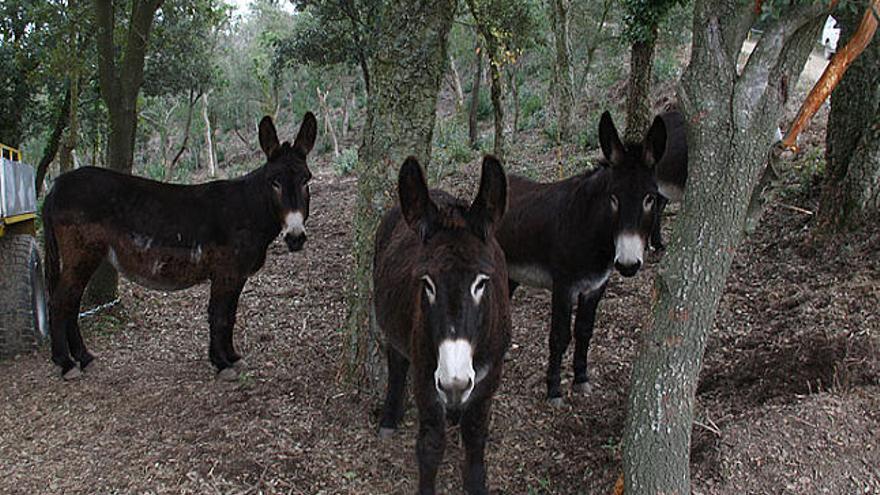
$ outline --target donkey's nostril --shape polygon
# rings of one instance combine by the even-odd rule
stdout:
[[[619,262],[615,262],[615,267],[622,276],[629,277],[634,276],[638,272],[640,268],[642,263],[640,260],[636,260],[636,261],[630,264],[624,264]]]

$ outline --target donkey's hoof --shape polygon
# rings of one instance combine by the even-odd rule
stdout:
[[[589,381],[584,381],[586,382],[574,383],[572,385],[572,389],[574,393],[586,395],[592,393],[593,387]]]
[[[218,372],[216,378],[218,381],[233,382],[238,380],[239,374],[234,368],[225,368]]]
[[[248,368],[248,364],[245,359],[241,358],[239,359],[233,363],[233,368],[236,370],[240,371],[244,370]]]
[[[564,401],[562,397],[555,397],[548,399],[548,403],[551,407],[558,408],[564,406]]]
[[[396,430],[395,428],[384,427],[380,427],[378,431],[378,437],[383,440],[391,438],[391,437],[395,434]]]
[[[82,371],[87,372],[93,372],[97,371],[98,367],[94,358],[87,363],[85,367],[82,368]]]
[[[74,366],[74,367],[67,371],[62,376],[65,381],[71,381],[76,379],[82,376],[82,373],[78,367]]]

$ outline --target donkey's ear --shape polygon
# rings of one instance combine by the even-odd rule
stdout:
[[[661,160],[666,148],[667,134],[665,123],[658,114],[655,118],[645,137],[643,144],[643,161],[647,166],[652,167]]]
[[[307,112],[304,117],[300,128],[293,145],[294,149],[300,151],[303,155],[307,155],[313,148],[316,139],[317,131],[317,122],[313,112]]]
[[[271,117],[267,115],[263,117],[259,124],[259,140],[262,149],[268,158],[271,158],[273,154],[278,148],[280,144],[277,137],[277,133]]]
[[[605,111],[601,116],[599,126],[599,138],[602,151],[605,158],[610,164],[615,165],[621,162],[624,156],[624,146],[620,139],[609,112]]]
[[[471,227],[477,235],[486,240],[491,232],[500,224],[507,208],[507,178],[503,166],[497,158],[491,155],[486,155],[483,161],[479,191],[469,210],[468,218]]]
[[[431,199],[429,193],[423,171],[417,159],[413,157],[408,157],[403,164],[399,172],[398,191],[401,208],[405,221],[419,236],[424,243],[432,235],[438,212],[437,207]]]

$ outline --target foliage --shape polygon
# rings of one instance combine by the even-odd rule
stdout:
[[[169,94],[184,94],[194,89],[198,95],[214,85],[219,76],[219,68],[215,56],[219,39],[217,35],[229,20],[230,7],[215,0],[196,0],[184,2],[166,2],[154,26],[151,36],[150,53],[145,66],[145,74],[143,90],[145,95],[154,96]]]
[[[623,0],[624,13],[624,38],[631,43],[653,41],[656,37],[658,27],[666,15],[674,6],[683,0]]]
[[[347,148],[341,152],[339,156],[333,158],[333,168],[335,173],[340,176],[347,176],[352,174],[357,166],[358,156],[356,148]]]

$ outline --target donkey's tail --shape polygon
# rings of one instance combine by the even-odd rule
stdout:
[[[42,214],[43,218],[44,247],[45,253],[45,278],[47,290],[51,294],[55,289],[60,277],[60,260],[57,243],[54,231],[54,218],[52,204],[52,193],[50,192],[44,203]]]

